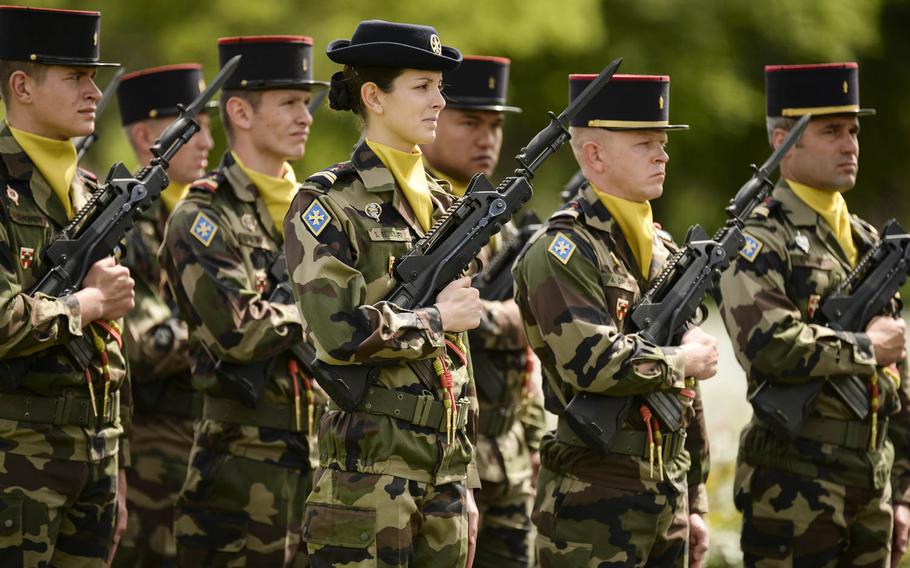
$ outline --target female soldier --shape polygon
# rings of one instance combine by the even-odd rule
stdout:
[[[457,68],[462,58],[457,50],[442,45],[433,27],[364,20],[349,40],[335,40],[327,50],[329,58],[346,66],[333,76],[329,102],[335,110],[351,110],[364,121],[364,137],[349,160],[309,177],[292,204],[285,222],[287,259],[297,303],[320,362],[337,365],[382,364],[378,380],[358,406],[350,413],[333,404],[319,426],[320,465],[304,517],[304,536],[314,565],[463,566],[468,555],[469,511],[475,511],[471,488],[479,486],[468,425],[469,410],[476,409],[473,382],[469,375],[465,349],[458,333],[478,326],[481,310],[478,294],[466,277],[452,283],[437,296],[435,305],[410,311],[383,300],[395,284],[390,271],[396,258],[406,253],[452,202],[447,190],[425,173],[418,144],[432,143],[444,100],[441,94],[442,70]]]

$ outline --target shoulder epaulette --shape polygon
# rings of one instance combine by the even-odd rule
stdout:
[[[98,183],[98,179],[97,175],[90,171],[84,168],[78,167],[79,176],[91,182],[96,184]]]
[[[750,217],[756,217],[764,219],[768,218],[775,210],[777,210],[781,203],[780,201],[771,197],[767,197],[763,203],[753,209]]]
[[[872,236],[877,237],[878,235],[878,229],[870,223],[859,217],[855,214],[851,214],[852,219],[858,224]]]
[[[660,223],[653,222],[655,233],[660,239],[666,243],[671,245],[676,246],[672,236],[669,232],[664,229]]]
[[[221,172],[215,171],[208,174],[192,183],[190,187],[191,190],[196,190],[208,193],[214,193],[223,181],[225,179]]]
[[[345,161],[333,165],[323,170],[310,175],[305,181],[313,183],[321,189],[325,190],[329,189],[340,179],[345,177],[355,171],[355,169],[351,161]]]

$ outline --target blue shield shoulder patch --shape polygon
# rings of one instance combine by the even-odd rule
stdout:
[[[745,234],[745,244],[739,252],[739,255],[750,262],[754,262],[756,257],[763,247],[763,243],[751,236],[752,235]]]
[[[567,264],[577,247],[569,238],[559,231],[556,235],[548,248],[548,252],[555,256],[563,265]]]
[[[314,236],[318,237],[328,225],[332,218],[327,211],[321,204],[318,199],[314,199],[308,208],[304,212],[301,217],[307,227]]]
[[[206,216],[203,212],[199,212],[196,217],[192,225],[191,234],[205,246],[208,247],[211,243],[215,235],[220,228]]]

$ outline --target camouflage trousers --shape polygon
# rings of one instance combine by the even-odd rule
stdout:
[[[587,483],[571,476],[557,473],[543,467],[540,472],[532,518],[539,531],[535,542],[541,567],[636,566],[682,567],[688,564],[687,546],[688,536],[688,502],[686,493],[678,494],[668,487],[660,492],[634,491]]]
[[[116,500],[118,460],[115,455],[96,463],[30,457],[7,452],[0,452],[0,566],[20,567],[100,567],[105,566],[111,543],[117,514]]]
[[[147,412],[134,415],[132,423],[130,443],[132,467],[127,470],[127,503],[129,511],[127,529],[120,542],[113,564],[114,568],[143,567],[167,567],[176,565],[176,545],[173,532],[174,507],[186,476],[187,464],[193,441],[193,419]]]
[[[889,566],[893,522],[890,484],[879,490],[848,486],[786,472],[754,466],[741,461],[737,468],[735,484],[735,504],[744,513],[741,541],[745,565],[759,567],[807,566],[820,567],[835,566],[872,567]]]
[[[530,477],[518,485],[483,481],[483,488],[474,491],[475,497],[480,514],[475,565],[479,566],[518,567],[526,567],[534,565],[535,552],[534,545],[534,526],[531,521],[531,510],[533,502],[533,493]]]
[[[467,552],[467,516],[464,504],[466,489],[462,483],[432,485],[389,475],[377,475],[318,468],[313,491],[307,500],[303,532],[313,568],[346,567],[393,567],[410,566],[451,568],[465,565]]]
[[[311,479],[310,471],[229,455],[194,444],[186,477],[176,508],[175,533],[179,566],[195,568],[201,566],[288,566],[299,567],[308,566],[307,555],[300,542],[300,522]]]

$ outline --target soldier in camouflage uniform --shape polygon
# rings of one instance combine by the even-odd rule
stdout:
[[[541,445],[541,468],[533,514],[537,531],[537,550],[542,566],[686,566],[687,548],[691,547],[692,565],[699,565],[707,545],[707,532],[702,516],[707,510],[705,485],[708,469],[706,435],[696,379],[710,378],[716,371],[716,341],[695,326],[684,335],[681,347],[654,346],[628,327],[626,315],[677,248],[668,235],[652,222],[649,200],[661,195],[667,160],[665,130],[687,127],[669,125],[669,77],[617,75],[573,121],[571,144],[588,184],[535,235],[514,266],[515,293],[530,344],[542,362],[547,408],[559,414],[558,430],[546,434]],[[630,410],[623,416],[602,416],[605,423],[623,419],[607,453],[586,444],[569,424],[564,406],[580,391],[603,396],[603,402],[629,397]],[[658,391],[676,394],[689,425],[669,432],[638,395]],[[594,79],[594,75],[571,75],[570,94],[573,99]]]
[[[768,66],[766,70],[768,132],[772,146],[779,146],[799,116],[812,112],[813,118],[798,144],[785,157],[780,166],[782,178],[765,205],[756,208],[746,225],[746,244],[733,267],[721,278],[722,314],[739,362],[748,376],[750,397],[763,381],[801,384],[814,379],[837,379],[837,375],[858,375],[873,388],[868,419],[861,421],[824,385],[795,439],[786,436],[756,415],[742,433],[734,488],[736,505],[743,513],[742,548],[747,566],[888,566],[893,525],[896,548],[892,560],[895,565],[906,544],[910,482],[907,393],[910,388],[904,352],[904,320],[875,318],[864,332],[838,332],[810,321],[823,299],[838,285],[877,238],[875,229],[849,212],[841,194],[854,186],[858,165],[858,115],[872,113],[859,107],[858,68],[855,63],[800,66]]]
[[[0,126],[0,321],[0,566],[104,566],[112,546],[118,517],[117,486],[126,481],[120,468],[127,467],[126,413],[121,413],[120,386],[128,392],[127,367],[117,322],[133,305],[133,284],[128,271],[109,258],[92,266],[77,292],[58,298],[26,293],[48,269],[43,257],[46,248],[96,188],[96,178],[76,167],[76,152],[70,138],[91,134],[94,129],[94,109],[101,96],[92,79],[99,62],[100,13],[0,7],[0,92],[5,103],[7,121]],[[78,366],[64,347],[70,341],[86,341],[97,351],[86,369]]]
[[[183,566],[214,565],[306,565],[306,554],[300,543],[300,522],[315,460],[314,424],[318,421],[322,402],[288,350],[303,338],[300,317],[294,304],[269,301],[278,281],[269,273],[283,246],[283,218],[298,187],[289,161],[303,156],[312,118],[307,107],[314,88],[327,85],[312,79],[311,39],[299,36],[256,36],[219,39],[219,53],[222,65],[238,53],[243,57],[221,94],[222,117],[231,146],[216,171],[194,184],[169,218],[159,257],[188,330],[193,385],[204,393],[203,415],[196,425],[190,464],[177,506],[175,528],[179,564]]]
[[[288,265],[298,306],[321,362],[336,365],[381,364],[375,384],[350,412],[333,403],[320,425],[320,465],[304,516],[304,536],[313,566],[463,566],[469,555],[470,515],[477,522],[471,489],[480,486],[474,462],[473,423],[477,403],[461,332],[478,325],[481,311],[478,293],[466,276],[446,286],[433,305],[408,311],[383,299],[395,285],[389,269],[432,224],[452,201],[450,193],[425,172],[418,145],[433,142],[437,118],[445,103],[441,94],[442,70],[456,68],[462,57],[457,50],[443,46],[432,27],[376,21],[361,22],[351,40],[337,40],[328,46],[329,59],[347,65],[331,79],[330,104],[336,110],[353,110],[365,122],[365,140],[355,148],[352,159],[309,177],[286,217]]]
[[[209,130],[209,117],[203,114],[196,118],[201,130],[171,159],[168,171],[170,184],[155,203],[144,214],[128,237],[123,265],[129,267],[136,282],[136,307],[125,320],[124,334],[131,367],[133,395],[135,406],[131,431],[132,468],[127,470],[129,521],[113,566],[172,566],[176,564],[176,546],[173,535],[173,509],[185,478],[187,462],[193,439],[193,421],[201,413],[201,396],[192,388],[187,347],[187,330],[167,289],[156,255],[161,245],[167,216],[186,193],[191,183],[203,175],[213,143]],[[154,158],[149,149],[177,114],[179,104],[189,105],[204,88],[201,65],[183,64],[142,70],[124,76],[117,90],[122,124],[141,164],[147,164]]]
[[[476,563],[481,566],[528,566],[534,563],[534,534],[530,517],[539,456],[538,451],[545,424],[542,394],[536,380],[532,380],[533,357],[528,347],[517,306],[510,298],[506,301],[483,300],[484,309],[480,326],[469,334],[472,361],[480,410],[478,426],[477,460],[482,486],[475,494],[480,514]],[[447,103],[440,115],[436,141],[421,148],[431,175],[448,181],[455,195],[463,196],[471,177],[480,171],[490,177],[499,161],[504,114],[521,112],[519,108],[506,105],[510,60],[500,57],[466,56],[458,69],[443,73]],[[512,240],[519,238],[517,229],[510,222],[482,253],[486,264]]]

